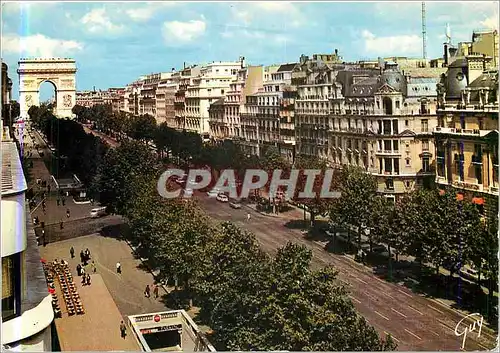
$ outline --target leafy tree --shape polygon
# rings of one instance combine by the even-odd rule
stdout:
[[[143,141],[146,143],[154,139],[155,132],[156,128],[156,121],[154,117],[148,114],[143,114],[145,115],[134,116],[131,121],[130,132],[129,134],[133,139]]]
[[[295,193],[292,197],[294,201],[305,206],[310,215],[311,228],[315,226],[315,220],[317,215],[322,215],[328,212],[334,199],[321,197],[321,193],[323,186],[325,174],[327,167],[324,161],[314,157],[297,157],[295,168],[300,170],[297,182],[297,186]],[[307,169],[313,169],[320,170],[322,173],[315,178],[312,190],[314,197],[300,197],[300,192],[304,191],[307,181],[307,176],[303,171]],[[329,186],[329,191],[337,188],[339,175],[338,170],[334,170],[332,182]],[[304,218],[305,216],[305,209],[304,211]]]
[[[118,148],[108,150],[104,158],[103,163],[99,166],[99,170],[94,183],[93,189],[98,192],[101,203],[108,206],[112,210],[120,214],[127,214],[127,203],[135,185],[131,185],[129,181],[134,180],[134,176],[141,174],[156,180],[157,174],[156,166],[154,158],[146,146],[137,142],[123,142]]]
[[[340,187],[341,197],[333,202],[330,209],[330,217],[335,223],[343,226],[347,226],[350,235],[349,225],[355,227],[357,231],[358,249],[360,246],[362,233],[366,230],[370,222],[370,218],[373,207],[373,203],[377,194],[377,182],[375,178],[364,170],[358,167],[348,166],[342,170],[340,178]]]

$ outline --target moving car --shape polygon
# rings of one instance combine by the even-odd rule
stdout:
[[[215,188],[211,189],[211,190],[207,192],[207,195],[210,197],[217,197],[220,193],[219,189]]]
[[[221,193],[219,194],[218,194],[216,199],[221,202],[229,202],[229,199],[227,195]]]
[[[106,207],[99,207],[97,208],[93,208],[90,212],[90,217],[93,218],[98,218],[106,215],[107,214]]]

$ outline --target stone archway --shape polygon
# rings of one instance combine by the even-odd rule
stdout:
[[[76,60],[67,58],[49,58],[45,59],[39,58],[34,59],[22,59],[18,62],[19,90],[20,117],[25,119],[29,118],[28,111],[31,106],[40,104],[39,99],[39,94],[41,83],[48,81],[55,87],[55,101],[54,114],[59,118],[73,118],[72,108],[76,103]]]

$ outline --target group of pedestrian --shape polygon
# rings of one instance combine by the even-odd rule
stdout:
[[[58,197],[56,201],[57,202],[57,206],[60,206],[62,203],[62,206],[65,206],[65,202],[66,202],[64,197]]]
[[[153,289],[153,294],[156,300],[159,296],[159,289],[158,285],[154,284],[152,285]],[[151,296],[151,287],[147,284],[144,293],[146,298],[150,298]]]
[[[89,260],[90,260],[90,252],[88,248],[86,248],[84,252],[84,250],[81,250],[80,254],[81,264],[82,262],[85,267],[87,265]]]

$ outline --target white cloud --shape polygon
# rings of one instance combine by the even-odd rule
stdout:
[[[375,54],[395,55],[412,54],[418,54],[421,50],[421,38],[417,35],[400,35],[384,37],[377,37],[372,33],[365,29],[362,33],[362,38],[364,39],[365,51],[366,53]]]
[[[489,17],[480,22],[481,26],[485,27],[487,29],[499,29],[499,21],[498,12],[496,12]]]
[[[105,8],[94,9],[84,15],[80,22],[86,26],[88,31],[93,33],[100,32],[118,32],[124,29],[123,25],[117,25],[112,22],[107,14]]]
[[[178,3],[171,1],[167,1],[165,2],[147,2],[145,6],[141,7],[132,8],[125,11],[128,16],[135,22],[144,22],[148,20],[158,11],[162,8],[170,7]]]
[[[203,35],[206,29],[206,24],[204,20],[193,20],[185,22],[176,21],[164,22],[163,27],[163,36],[167,44],[181,44],[185,42],[189,42]]]
[[[63,57],[82,50],[84,46],[83,43],[71,40],[66,40],[50,38],[40,34],[23,37],[13,34],[7,34],[2,36],[1,42],[3,51],[10,53],[17,54],[21,57],[29,56],[44,57]]]

